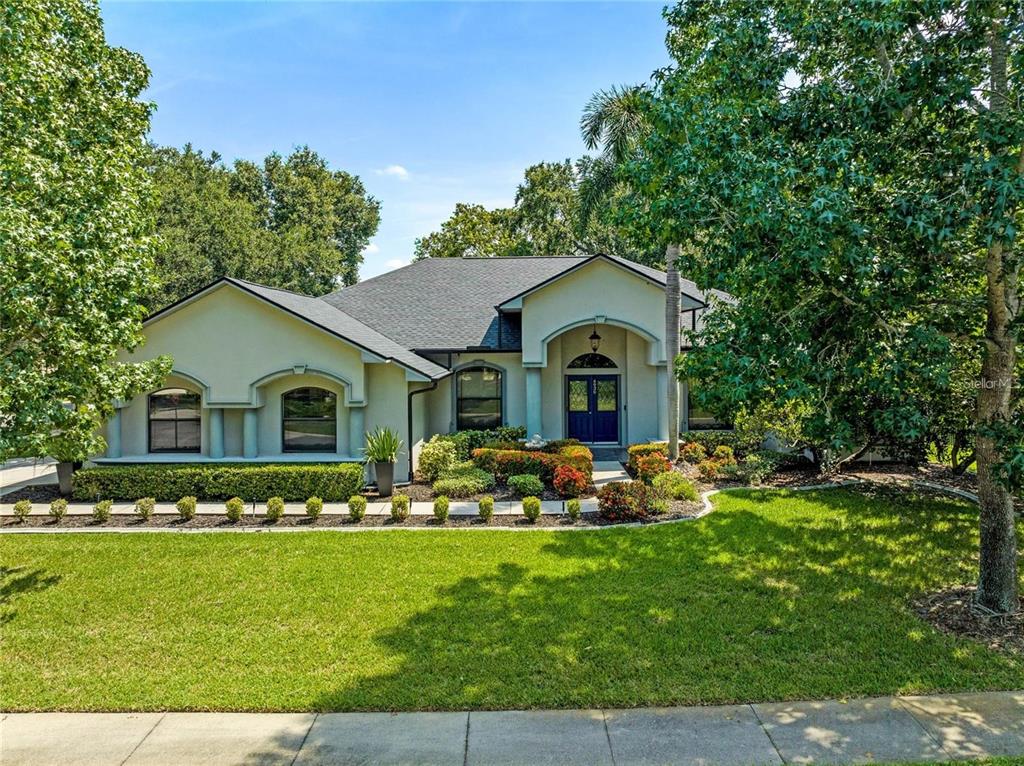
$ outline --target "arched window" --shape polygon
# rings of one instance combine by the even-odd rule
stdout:
[[[502,397],[502,372],[489,367],[471,367],[457,371],[456,388],[456,424],[458,430],[470,429],[483,430],[493,429],[502,425],[503,412]]]
[[[148,398],[149,452],[199,452],[201,443],[201,399],[200,394],[181,388],[168,388],[150,394]]]
[[[568,365],[568,369],[615,369],[617,366],[614,361],[602,354],[595,352],[581,355],[572,360]]]
[[[337,403],[335,394],[325,389],[314,387],[302,387],[285,393],[282,397],[282,448],[284,452],[335,452],[337,445],[336,439],[337,429]]]

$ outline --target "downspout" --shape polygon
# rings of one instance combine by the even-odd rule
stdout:
[[[410,391],[408,395],[407,408],[407,432],[409,441],[408,448],[408,472],[409,482],[413,482],[413,396],[435,390],[438,385],[438,380],[433,380],[430,386],[425,388]]]

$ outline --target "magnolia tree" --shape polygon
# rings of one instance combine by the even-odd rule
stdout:
[[[6,4],[0,14],[0,264],[0,343],[0,457],[49,455],[72,461],[104,447],[97,431],[116,400],[130,397],[166,373],[166,359],[136,365],[115,362],[118,350],[141,343],[140,323],[145,313],[138,299],[150,287],[151,257],[149,190],[144,164],[151,105],[137,100],[149,77],[141,57],[105,44],[97,3],[78,0],[31,0]]]
[[[808,436],[835,455],[880,444],[921,442],[938,427],[957,421],[949,407],[963,407],[965,371],[975,374],[968,403],[981,502],[981,551],[977,603],[997,613],[1017,609],[1018,576],[1012,493],[1024,477],[1024,431],[1020,403],[1020,230],[1024,192],[1023,24],[1021,3],[978,0],[895,0],[887,3],[809,2],[805,0],[707,0],[682,3],[667,12],[672,66],[659,73],[645,104],[652,131],[624,172],[637,194],[636,225],[650,227],[662,241],[682,242],[681,269],[704,287],[720,287],[740,298],[709,315],[698,348],[680,363],[680,374],[697,379],[697,397],[718,413],[793,403]]]

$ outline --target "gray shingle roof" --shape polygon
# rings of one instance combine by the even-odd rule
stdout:
[[[596,256],[563,256],[559,257],[465,258],[426,259],[350,286],[325,296],[321,300],[354,316],[407,348],[423,351],[499,347],[499,316],[496,307],[582,264]],[[659,284],[666,284],[665,272],[615,256],[602,256]],[[519,326],[513,322],[505,322],[500,329],[501,347],[516,349],[519,345]],[[692,281],[682,279],[682,292],[702,303],[707,303],[706,297]]]
[[[345,312],[318,298],[311,297],[234,278],[225,278],[227,282],[231,283],[370,352],[434,379],[446,376],[450,372],[445,368],[436,364],[415,353]]]
[[[423,350],[457,349],[498,346],[498,315],[496,306],[584,261],[587,257],[512,257],[508,258],[449,258],[427,259],[358,283],[323,297],[324,301],[355,316],[408,348]],[[504,345],[510,345],[503,332]]]

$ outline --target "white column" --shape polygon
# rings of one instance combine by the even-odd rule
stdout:
[[[349,407],[349,456],[357,456],[361,454],[361,450],[364,444],[365,434],[365,406]]]
[[[255,458],[258,454],[258,411],[254,408],[245,408],[243,416],[243,455],[247,458]]]
[[[526,417],[527,439],[531,438],[537,434],[542,434],[542,419],[541,368],[526,368]]]
[[[113,414],[107,423],[106,436],[107,445],[106,456],[109,458],[120,458],[122,453],[121,438],[121,411],[119,408],[114,410]]]
[[[209,448],[209,457],[214,458],[224,458],[224,439],[223,408],[217,407],[209,408],[209,433],[210,437]]]
[[[656,389],[658,421],[658,428],[657,439],[667,441],[668,437],[668,406],[667,399],[669,380],[668,370],[667,366],[658,366],[656,372]]]

